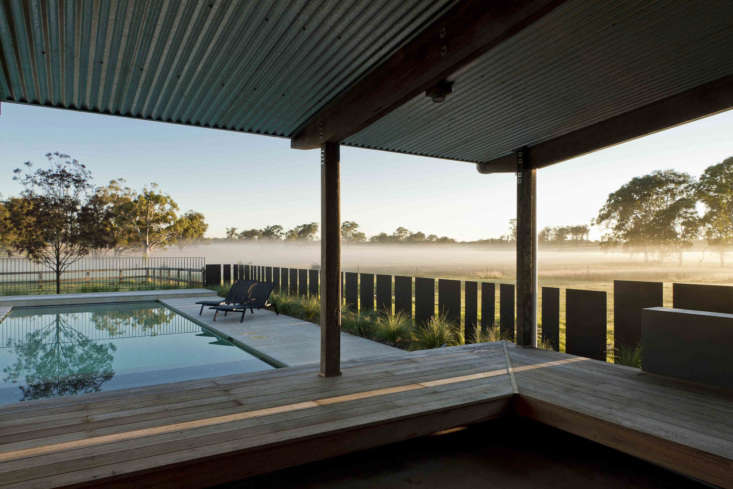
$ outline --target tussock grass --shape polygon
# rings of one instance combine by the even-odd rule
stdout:
[[[382,315],[377,319],[375,335],[379,341],[395,346],[410,345],[413,326],[412,320],[403,313],[399,311],[396,315],[388,314]]]
[[[444,314],[431,317],[427,323],[414,329],[413,336],[414,346],[418,349],[426,349],[465,344],[465,337],[456,325],[448,320]]]
[[[641,368],[642,358],[642,352],[641,345],[638,345],[632,348],[621,346],[617,347],[614,351],[614,362],[618,364],[639,368]]]

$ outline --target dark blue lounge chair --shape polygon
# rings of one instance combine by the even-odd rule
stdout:
[[[243,292],[247,292],[250,286],[257,282],[253,280],[237,280],[232,286],[224,299],[205,300],[196,302],[197,305],[201,305],[199,315],[202,315],[203,309],[208,306],[210,307],[235,303]]]
[[[229,304],[217,305],[210,308],[216,311],[214,315],[214,322],[219,311],[224,311],[226,315],[229,312],[242,312],[240,322],[243,322],[247,308],[253,313],[255,309],[272,308],[276,314],[280,314],[276,306],[269,301],[270,295],[274,287],[272,283],[257,282],[249,288],[247,293],[240,296],[238,301]]]

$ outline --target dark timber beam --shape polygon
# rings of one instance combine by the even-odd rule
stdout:
[[[320,288],[321,310],[320,316],[321,330],[321,350],[320,373],[323,377],[340,376],[340,340],[341,318],[341,284],[340,243],[341,239],[340,222],[340,151],[339,143],[325,143],[321,149],[321,272]]]
[[[531,168],[531,162],[528,158],[526,147],[516,152],[517,198],[517,238],[516,245],[517,321],[516,344],[524,346],[537,347],[537,241],[536,218],[536,169]]]
[[[490,49],[512,36],[549,12],[565,0],[464,0],[459,2],[364,77],[328,103],[297,130],[291,140],[291,147],[299,149],[315,149],[325,142],[340,142],[358,132],[420,93],[434,87]]]
[[[727,76],[722,78],[614,117],[558,137],[529,147],[528,155],[533,168],[540,168],[607,147],[663,130],[707,116],[733,108],[733,76]],[[511,154],[476,165],[480,173],[510,172],[515,164],[515,155]]]

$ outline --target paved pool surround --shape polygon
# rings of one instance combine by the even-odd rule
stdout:
[[[320,326],[312,323],[266,310],[256,310],[253,315],[248,311],[243,322],[240,323],[241,313],[236,313],[225,316],[221,313],[213,320],[214,312],[205,308],[203,314],[199,316],[200,307],[195,304],[198,298],[168,298],[159,301],[184,317],[215,331],[254,355],[260,354],[262,359],[279,366],[298,366],[320,363]],[[409,352],[357,336],[341,332],[341,360],[345,361],[363,358],[392,356],[397,357],[406,356]]]
[[[259,310],[252,314],[248,312],[243,323],[238,322],[242,314],[218,315],[217,321],[213,321],[214,312],[206,309],[199,315],[200,306],[194,303],[199,300],[210,300],[216,296],[214,291],[207,289],[175,289],[165,290],[25,296],[0,296],[0,322],[15,307],[33,307],[81,304],[123,303],[149,301],[158,301],[182,316],[219,334],[249,353],[277,367],[282,367],[318,364],[320,360],[320,326],[303,320],[265,310]],[[406,351],[343,332],[341,336],[341,355],[342,361],[374,357],[401,357],[407,355]]]

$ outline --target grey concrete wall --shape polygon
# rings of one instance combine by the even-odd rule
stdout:
[[[648,372],[726,388],[733,389],[733,314],[729,314],[657,307],[644,309],[642,313],[642,369]]]

